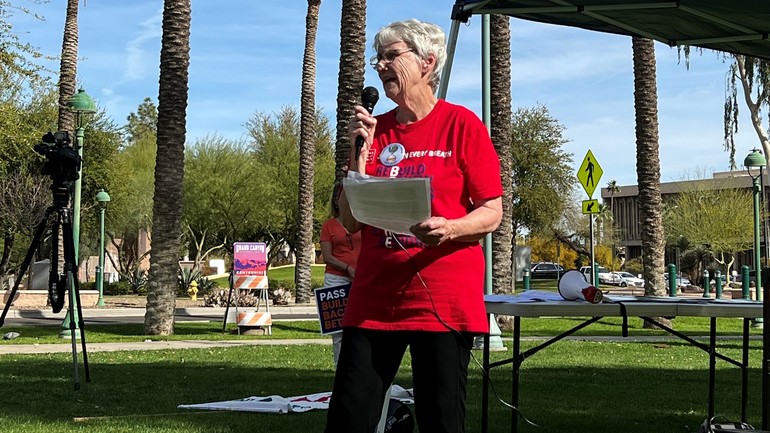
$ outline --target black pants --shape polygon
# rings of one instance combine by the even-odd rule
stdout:
[[[327,418],[326,433],[373,433],[379,420],[386,390],[392,383],[400,365],[407,346],[409,346],[412,359],[413,383],[415,399],[415,416],[420,433],[464,433],[466,388],[472,335],[446,332],[398,331],[377,331],[354,328],[346,328],[343,332],[341,353],[337,369]]]

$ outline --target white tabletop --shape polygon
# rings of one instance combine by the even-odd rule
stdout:
[[[486,311],[491,314],[525,317],[560,316],[568,317],[579,316],[621,316],[621,306],[616,302],[623,302],[628,316],[653,316],[739,317],[748,318],[763,317],[763,302],[739,300],[723,300],[663,297],[659,298],[624,296],[605,296],[605,302],[594,304],[583,301],[554,300],[553,296],[546,296],[541,300],[533,300],[532,294],[524,298],[514,295],[509,296],[489,295],[485,297]]]

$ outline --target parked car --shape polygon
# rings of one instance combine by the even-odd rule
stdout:
[[[616,272],[610,272],[610,280],[609,284],[617,285],[621,287],[625,287],[629,286],[634,287],[644,287],[644,280],[628,272],[622,271]]]
[[[596,267],[599,281],[600,284],[611,284],[612,278],[609,271],[605,267],[597,265]],[[582,266],[579,271],[583,274],[587,281],[591,282],[591,266]]]
[[[685,277],[680,274],[680,275],[677,276],[677,287],[689,286],[691,284],[690,280],[686,277]],[[666,283],[668,285],[669,277],[668,273],[665,273],[664,276]]]
[[[537,262],[533,263],[530,269],[530,279],[558,279],[566,270],[562,266],[555,263],[547,262]]]

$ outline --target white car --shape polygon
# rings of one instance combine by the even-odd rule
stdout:
[[[611,272],[611,284],[615,284],[621,287],[625,287],[629,286],[636,287],[644,287],[644,280],[628,272],[621,271],[619,272]]]
[[[596,270],[599,283],[604,284],[612,284],[612,277],[609,271],[605,267],[596,265]],[[585,276],[586,281],[591,281],[591,271],[593,269],[589,266],[584,266],[580,268],[580,272]]]

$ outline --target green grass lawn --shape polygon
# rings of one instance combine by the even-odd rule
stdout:
[[[0,424],[3,432],[48,433],[114,433],[234,433],[247,432],[300,433],[321,431],[325,421],[326,411],[286,415],[224,412],[195,412],[176,409],[177,405],[272,395],[290,396],[331,390],[333,378],[332,346],[314,344],[149,351],[89,352],[92,381],[86,384],[81,370],[82,390],[72,391],[72,354],[0,355],[0,387],[3,391]],[[543,350],[522,363],[519,410],[539,428],[520,422],[523,433],[591,432],[602,433],[696,432],[707,411],[708,354],[679,340],[648,342],[565,340]],[[221,322],[177,322],[174,337],[141,336],[143,325],[87,325],[87,342],[199,339],[320,338],[317,321],[275,322],[272,336],[241,336],[221,331]],[[510,431],[511,411],[503,402],[511,402],[510,364],[491,371],[494,394],[490,398],[490,432]],[[718,360],[716,413],[738,420],[740,412],[740,370]],[[467,432],[480,431],[482,371],[480,351],[473,351],[468,388]],[[751,342],[749,421],[757,425],[760,417],[760,381],[761,342]],[[579,318],[522,319],[523,336],[552,336],[579,323]],[[3,328],[4,332],[15,330],[23,335],[0,344],[70,342],[57,337],[60,327],[25,327]],[[707,335],[708,319],[683,317],[674,319],[674,328],[691,335]],[[606,318],[582,330],[579,335],[620,335],[620,319]],[[738,335],[742,322],[738,319],[719,319],[719,336]],[[719,351],[733,358],[740,358],[740,342],[722,339]],[[643,329],[641,319],[629,318],[631,335],[661,335],[662,331]],[[395,382],[404,387],[412,386],[408,354]],[[492,352],[492,361],[502,360],[510,352]],[[538,343],[526,340],[522,342],[524,350]]]
[[[100,353],[89,353],[92,380],[75,393],[71,383],[72,361],[70,354],[0,356],[0,386],[3,390],[3,409],[0,414],[3,433],[145,432],[159,433],[321,432],[326,413],[322,410],[290,415],[243,413],[190,412],[176,409],[177,405],[272,395],[289,396],[326,391],[331,389],[333,374],[331,346],[299,345]],[[681,343],[607,343],[563,341],[527,360],[522,367],[520,411],[540,428],[522,424],[521,432],[589,432],[606,433],[694,432],[705,417],[708,361],[706,353]],[[739,371],[720,361],[717,376],[717,412],[735,420],[739,416]],[[467,432],[479,432],[482,370],[472,361],[468,391]],[[752,345],[750,421],[759,422],[760,346]],[[510,410],[493,395],[490,406],[490,432],[502,432],[510,430]],[[499,400],[510,402],[510,367],[500,367],[490,373]],[[407,357],[395,382],[406,387],[412,386]],[[738,357],[738,348],[728,346],[727,353]],[[505,353],[492,353],[493,360],[500,360]],[[474,357],[480,362],[481,354],[474,351]],[[87,417],[86,421],[74,422],[78,417]],[[525,349],[535,343],[524,342]]]

